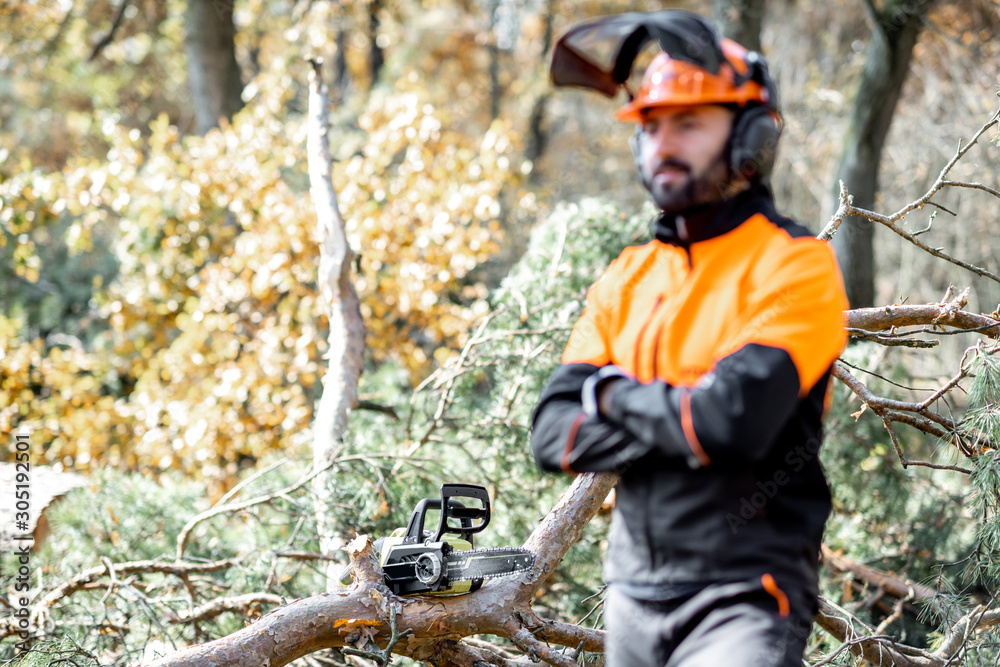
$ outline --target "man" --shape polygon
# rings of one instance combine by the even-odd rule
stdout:
[[[831,497],[817,456],[831,366],[847,342],[841,315],[847,304],[833,252],[804,228],[776,213],[767,181],[779,132],[775,92],[762,57],[718,36],[703,17],[670,11],[618,16],[570,29],[553,56],[553,82],[588,86],[607,94],[628,77],[632,60],[644,42],[654,38],[667,50],[652,60],[634,97],[617,115],[640,126],[633,144],[641,180],[662,212],[652,225],[654,241],[624,250],[588,292],[586,307],[534,413],[531,443],[538,465],[553,472],[613,471],[620,474],[604,572],[609,585],[605,607],[607,664],[614,666],[800,666],[818,595],[817,558]],[[614,70],[603,69],[586,51],[600,40],[615,57]]]

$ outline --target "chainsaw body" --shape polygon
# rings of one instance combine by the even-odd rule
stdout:
[[[489,495],[485,487],[465,484],[441,484],[441,499],[424,498],[415,508],[406,527],[397,529],[387,537],[376,541],[375,545],[388,586],[397,594],[453,595],[471,592],[482,586],[483,578],[452,581],[449,575],[449,554],[473,550],[473,535],[485,529],[489,523],[491,516]],[[440,510],[440,517],[437,530],[433,532],[424,528],[427,513],[432,510]],[[477,500],[481,507],[469,507],[458,498]]]
[[[441,499],[423,499],[418,503],[405,528],[398,528],[386,537],[379,538],[374,544],[387,586],[398,595],[458,595],[478,590],[485,579],[510,576],[529,570],[533,564],[533,553],[520,548],[505,547],[488,549],[473,549],[473,536],[487,527],[490,520],[490,499],[485,487],[465,484],[441,484]],[[434,510],[441,512],[437,530],[424,529],[427,513]],[[348,567],[341,573],[340,582],[345,585],[351,583],[351,573]]]

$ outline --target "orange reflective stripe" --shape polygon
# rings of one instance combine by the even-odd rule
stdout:
[[[761,582],[765,591],[777,600],[779,609],[779,614],[781,618],[787,618],[790,613],[790,604],[787,596],[777,584],[771,574],[765,573],[761,578]]]
[[[690,390],[686,389],[681,393],[680,404],[680,413],[682,429],[688,444],[690,448],[703,467],[711,465],[711,460],[702,447],[697,437],[694,427],[691,406],[691,399]]]
[[[576,417],[571,425],[560,461],[560,467],[563,472],[569,474],[577,474],[571,468],[569,463],[575,442],[576,437],[580,427],[586,416],[585,412],[580,412]]]

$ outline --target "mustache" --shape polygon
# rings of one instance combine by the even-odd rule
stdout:
[[[674,169],[681,170],[688,174],[692,172],[691,166],[678,159],[672,158],[668,158],[663,160],[653,169],[652,173],[655,174],[667,169]]]

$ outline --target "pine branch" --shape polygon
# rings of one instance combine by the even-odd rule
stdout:
[[[948,614],[938,605],[939,592],[925,585],[887,573],[857,562],[835,552],[825,545],[821,545],[822,563],[835,572],[848,573],[860,580],[870,585],[881,589],[888,594],[900,599],[910,599],[928,603],[940,614],[946,618]]]

